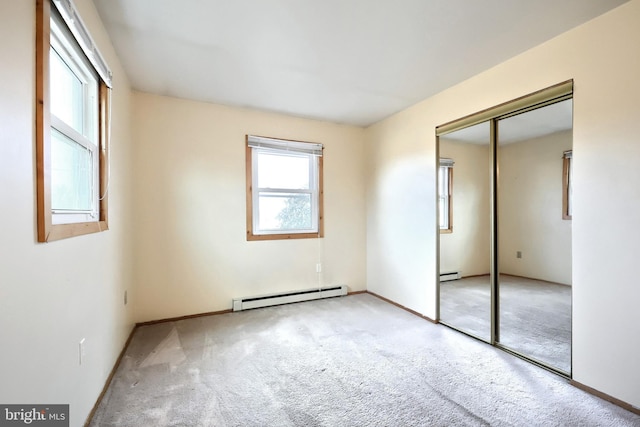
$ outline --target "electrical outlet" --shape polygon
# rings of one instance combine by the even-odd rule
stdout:
[[[322,271],[322,265],[321,263],[317,263],[316,266],[316,271],[317,273],[321,273]]]
[[[127,291],[126,289],[124,292],[124,305],[127,305],[128,300]]]
[[[85,338],[84,338],[80,340],[79,345],[79,365],[82,365],[83,362],[86,358],[85,342]]]
[[[522,253],[521,251],[517,251],[516,255],[518,259],[521,259],[522,257]]]

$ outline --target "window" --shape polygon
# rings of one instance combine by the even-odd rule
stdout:
[[[573,172],[572,159],[572,150],[563,152],[563,186],[562,184],[563,192],[563,201],[562,205],[563,213],[563,220],[571,220],[572,218],[573,203],[572,202],[572,176]]]
[[[37,0],[36,75],[36,137],[38,204],[38,241],[45,242],[108,229],[107,220],[107,151],[109,131],[109,105],[111,73],[96,49],[72,2],[54,2]]]
[[[322,144],[318,144],[261,137],[248,135],[246,151],[247,195],[247,240],[257,240],[315,238],[323,236]]]
[[[441,233],[452,233],[452,187],[453,169],[454,161],[451,159],[441,158],[439,163],[438,186],[438,193],[439,201],[438,205],[439,211],[439,228]]]

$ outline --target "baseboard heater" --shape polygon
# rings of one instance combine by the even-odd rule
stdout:
[[[457,280],[461,278],[461,275],[459,271],[454,272],[440,273],[440,282],[450,281]]]
[[[289,292],[241,298],[233,299],[233,311],[240,311],[250,309],[290,303],[306,301],[347,295],[347,285],[339,285],[341,286],[326,287],[309,289]]]

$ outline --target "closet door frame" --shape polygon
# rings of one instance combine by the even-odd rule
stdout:
[[[571,79],[501,104],[441,125],[436,127],[436,170],[438,170],[439,162],[440,137],[471,126],[485,122],[490,122],[490,210],[491,220],[490,241],[491,313],[490,344],[541,367],[566,377],[571,377],[567,373],[532,359],[525,355],[501,345],[499,337],[500,328],[499,267],[498,226],[499,222],[498,213],[498,177],[499,173],[497,159],[498,128],[497,124],[499,120],[520,114],[573,98],[573,79]],[[436,276],[437,289],[436,320],[440,324],[440,243],[439,222],[436,218]],[[452,327],[460,332],[473,336],[462,330]],[[436,190],[436,207],[438,202]]]

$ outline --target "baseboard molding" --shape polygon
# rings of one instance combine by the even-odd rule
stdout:
[[[500,273],[500,275],[502,275],[521,279],[532,280],[555,285],[567,286],[571,287],[572,286],[567,284],[556,282],[540,279],[529,277],[523,276],[507,273]],[[488,274],[479,274],[464,276],[461,277],[461,279],[474,278],[489,276],[491,275],[487,273]]]
[[[231,309],[227,309],[225,310],[215,311],[182,316],[161,319],[136,323],[136,327],[143,326],[152,325],[161,323],[172,322],[189,319],[201,317],[211,316],[230,313],[234,311]],[[358,291],[348,292],[346,296],[367,293],[368,291],[364,290],[362,291]]]
[[[409,308],[395,302],[389,299],[370,291],[364,291],[367,293],[395,306],[432,323],[437,324],[435,320],[421,314]]]
[[[461,279],[473,278],[489,276],[491,275],[488,273],[484,274],[477,274],[465,276],[462,276]]]
[[[573,285],[556,282],[541,279],[523,276],[513,274],[505,273],[501,273],[501,275],[508,276],[521,279],[533,280],[536,281],[555,285],[566,286],[570,287]]]
[[[622,408],[638,415],[640,415],[640,409],[626,402],[609,395],[598,390],[571,379],[570,384],[586,392],[611,403]]]
[[[120,364],[137,328],[137,325],[134,325],[109,375],[107,378],[102,390],[97,399],[84,424],[84,427],[88,427],[92,420],[103,398],[107,391]]]
[[[200,313],[169,318],[160,319],[156,320],[141,322],[136,323],[136,327],[151,325],[190,319],[201,317],[211,316],[230,313],[233,311],[230,309],[225,310],[217,311]]]

